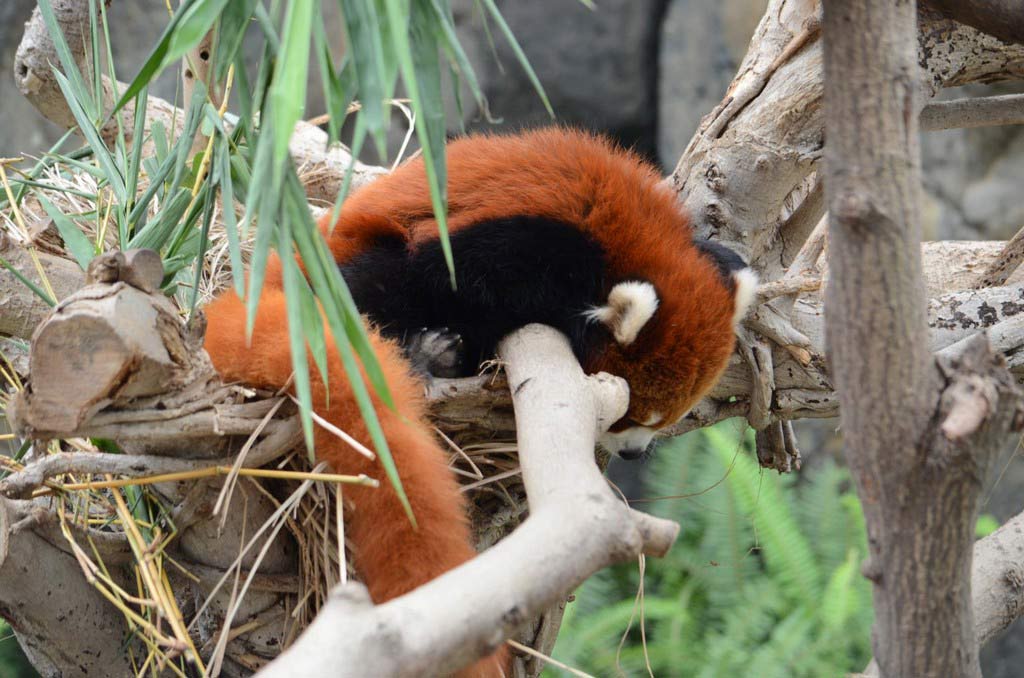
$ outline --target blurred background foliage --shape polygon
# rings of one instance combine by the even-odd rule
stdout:
[[[655,676],[708,677],[749,675],[754,666],[758,676],[783,678],[837,676],[863,669],[870,658],[871,598],[869,583],[860,575],[860,564],[867,552],[863,520],[847,472],[828,459],[797,475],[780,476],[757,468],[750,435],[738,432],[735,422],[725,422],[713,428],[694,432],[661,445],[643,472],[643,491],[633,506],[679,522],[683,532],[666,558],[645,560],[642,587],[638,563],[620,565],[598,573],[583,585],[568,608],[554,658],[596,676],[646,676],[648,661]]]
[[[7,678],[34,678],[38,675],[22,652],[12,631],[7,623],[0,619],[0,676]]]

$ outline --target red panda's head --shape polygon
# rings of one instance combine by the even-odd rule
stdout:
[[[625,280],[614,285],[609,292],[606,304],[588,312],[589,318],[606,326],[610,338],[587,366],[590,372],[604,371],[625,378],[630,388],[629,410],[599,441],[611,453],[630,459],[642,456],[659,430],[675,424],[712,388],[726,367],[734,347],[736,323],[745,315],[756,293],[757,277],[736,254],[718,244],[703,243],[695,246],[685,265],[669,271],[657,280]]]

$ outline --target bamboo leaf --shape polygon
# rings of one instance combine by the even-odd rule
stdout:
[[[226,4],[220,16],[217,37],[217,49],[215,61],[215,82],[224,82],[229,67],[242,52],[242,43],[252,18],[255,7],[256,0],[235,0]]]
[[[479,0],[491,16],[508,42],[512,50],[538,95],[541,99],[549,115],[553,119],[555,115],[545,91],[530,63],[510,28],[504,19],[493,0]]]
[[[420,142],[435,216],[438,225],[439,235],[453,290],[456,286],[453,260],[446,222],[447,205],[443,113],[440,91],[440,69],[436,45],[430,38],[430,23],[422,2],[413,2],[410,22],[407,28],[400,0],[385,0],[394,48],[398,55],[400,67],[405,84],[410,93],[418,121],[417,136]]]
[[[37,285],[25,276],[2,257],[0,257],[0,265],[8,270],[21,282],[25,285],[35,294],[50,307],[54,307],[57,301],[53,299]]]
[[[178,10],[174,13],[160,38],[140,70],[124,92],[111,113],[115,114],[137,95],[142,88],[148,85],[156,78],[166,65],[175,60],[167,57],[171,41],[174,37],[185,14],[191,10],[194,5],[203,0],[183,0]]]
[[[239,298],[244,297],[244,268],[234,204],[234,191],[228,145],[227,140],[221,140],[217,145],[215,158],[217,174],[216,178],[219,184],[222,203],[222,216],[224,223],[224,228],[228,242],[229,258],[231,263],[232,277],[234,289]]]
[[[151,221],[133,235],[128,244],[128,248],[146,248],[160,251],[165,244],[170,240],[181,218],[191,201],[191,192],[185,188],[179,188],[169,202],[164,205],[156,218]]]
[[[363,380],[350,337],[358,338],[362,346],[356,345],[363,368],[382,401],[389,407],[395,407],[378,362],[366,335],[360,316],[325,242],[319,235],[305,207],[305,200],[297,179],[292,173],[288,182],[292,207],[289,213],[304,222],[292,231],[298,252],[303,261],[315,294],[320,299],[323,312],[334,339],[334,347],[341,360],[359,409],[383,468],[411,522],[415,525],[416,520],[401,481],[392,455],[368,390]]]
[[[197,45],[211,29],[217,18],[221,15],[229,0],[195,0],[182,14],[170,37],[167,48],[158,71],[182,58],[186,53]]]
[[[87,114],[82,102],[76,95],[74,89],[68,80],[61,72],[55,71],[55,77],[79,128],[101,166],[106,179],[120,202],[123,204],[127,202],[126,185],[123,177],[113,160],[97,129]]]
[[[439,32],[437,42],[443,45],[447,54],[454,64],[453,69],[457,75],[464,79],[485,118],[491,120],[487,101],[478,82],[474,69],[459,41],[456,33],[449,0],[430,0]],[[458,80],[456,80],[453,89],[458,101],[459,91]],[[457,103],[461,114],[461,101]]]
[[[307,75],[314,4],[311,0],[293,0],[288,6],[280,58],[277,64],[269,94],[271,109],[274,117],[273,132],[275,165],[283,162],[287,154],[289,141],[296,123],[301,117],[305,107]]]
[[[300,406],[299,411],[306,445],[311,461],[314,461],[312,406],[312,396],[308,362],[306,358],[305,337],[310,327],[304,327],[301,306],[301,302],[296,304],[307,292],[294,258],[290,232],[286,224],[282,224],[279,229],[278,249],[281,254],[284,292],[287,300],[286,309],[295,389]]]
[[[358,95],[367,128],[376,145],[380,158],[386,158],[386,135],[387,123],[384,101],[388,88],[385,67],[385,52],[382,40],[382,24],[373,0],[340,0],[345,21],[349,49],[358,85]]]
[[[52,219],[67,248],[84,272],[97,251],[93,244],[77,225],[68,216],[64,214],[40,193],[36,193],[36,197],[48,215]]]
[[[62,31],[56,20],[50,0],[39,0],[38,7],[61,63],[64,76],[71,84],[70,90],[74,92],[78,101],[83,102],[85,109],[91,113],[89,117],[98,115],[95,102],[90,95],[81,72],[79,70]]]
[[[328,126],[329,144],[339,140],[340,129],[347,115],[347,109],[354,99],[356,88],[355,72],[353,62],[347,53],[343,59],[341,66],[337,72],[333,68],[328,40],[322,22],[315,22],[314,27],[315,46],[326,105],[328,113]]]
[[[195,274],[190,297],[188,316],[191,320],[194,315],[199,293],[199,290],[203,272],[205,255],[209,245],[209,233],[216,201],[209,192],[210,182],[204,186],[207,190],[203,215],[203,224],[199,235],[198,252],[189,258],[195,262]]]
[[[143,86],[135,100],[135,111],[131,154],[128,159],[126,193],[133,203],[137,192],[138,182],[141,166],[142,151],[144,143],[144,129],[146,109],[148,101],[148,88]],[[122,249],[126,248],[132,225],[130,218],[131,210],[131,204],[125,204],[122,209],[122,216],[119,220],[119,243]]]

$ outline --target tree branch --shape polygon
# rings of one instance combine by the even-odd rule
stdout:
[[[913,2],[824,0],[825,93],[825,185],[829,214],[829,282],[826,294],[827,347],[840,408],[845,457],[853,475],[867,525],[869,556],[862,572],[872,581],[875,618],[872,638],[875,655],[884,676],[980,675],[969,582],[981,483],[1008,434],[1019,425],[1020,393],[1001,356],[994,354],[984,333],[976,335],[935,359],[928,345],[930,332],[920,245],[917,53],[910,38],[918,33]]]
[[[937,9],[950,18],[1008,42],[1024,43],[1024,7],[1015,0],[926,0],[926,3]]]
[[[695,219],[698,235],[722,240],[755,262],[780,262],[782,251],[797,252],[803,240],[790,242],[780,225],[785,221],[810,174],[818,169],[824,141],[822,99],[823,88],[820,34],[814,30],[818,9],[816,2],[797,3],[771,0],[724,100],[703,120],[668,181]],[[934,11],[922,10],[919,15],[918,57],[925,67],[916,80],[931,95],[943,87],[1024,77],[1024,46],[1010,45],[944,17]],[[805,236],[808,229],[797,229]]]
[[[641,553],[663,555],[675,540],[679,525],[629,509],[614,495],[594,462],[592,451],[597,435],[625,412],[628,398],[622,380],[604,375],[584,376],[565,338],[552,328],[530,325],[504,339],[499,352],[506,365],[516,411],[519,454],[532,516],[501,542],[473,560],[406,595],[379,606],[372,606],[362,586],[340,588],[307,631],[260,675],[266,676],[319,675],[329,666],[343,666],[347,675],[417,676],[450,673],[491,651],[528,619],[543,612],[596,571],[611,564],[635,558]]]
[[[1011,94],[998,96],[957,99],[930,103],[922,109],[920,117],[921,130],[927,131],[1006,125],[1024,125],[1024,94]]]
[[[993,533],[975,543],[973,550],[973,562],[971,578],[972,607],[974,620],[974,631],[979,645],[983,645],[996,637],[1024,613],[1024,535],[1024,513],[1020,513],[1005,523]],[[879,678],[878,663],[873,660],[858,678]]]

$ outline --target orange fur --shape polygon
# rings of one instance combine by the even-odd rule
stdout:
[[[624,377],[631,384],[630,411],[612,430],[645,421],[655,412],[662,416],[665,426],[675,422],[711,388],[726,365],[735,341],[731,319],[734,300],[710,261],[693,246],[689,222],[670,191],[663,188],[656,170],[637,156],[591,134],[562,128],[545,128],[511,136],[473,136],[455,140],[447,146],[449,229],[454,232],[483,221],[515,215],[545,217],[577,225],[605,248],[609,268],[618,279],[646,279],[654,285],[660,298],[659,310],[634,343],[624,348],[613,344],[585,369],[589,372],[605,371]],[[370,219],[403,226],[411,245],[438,237],[423,161],[416,159],[359,190],[345,202],[329,240],[340,262],[354,251],[349,246]],[[319,226],[326,232],[331,224],[325,215]]]
[[[378,462],[366,459],[324,428],[315,428],[316,455],[338,473],[363,473],[382,480],[380,489],[351,486],[343,492],[351,508],[346,515],[346,531],[354,546],[353,560],[375,603],[383,602],[409,591],[475,556],[462,498],[456,480],[444,463],[445,455],[432,436],[426,416],[422,385],[413,377],[398,346],[371,333],[371,341],[396,404],[396,412],[374,402],[406,492],[418,522],[418,529],[413,528]],[[247,347],[244,334],[246,312],[244,304],[233,292],[226,292],[207,307],[208,327],[204,346],[223,378],[275,389],[287,383],[292,372],[284,292],[271,284],[262,293],[251,345]],[[329,351],[328,372],[330,399],[316,369],[312,367],[314,410],[367,446],[371,442],[339,358]],[[497,661],[490,657],[466,672],[465,676],[501,676]]]
[[[643,422],[655,411],[663,416],[664,426],[675,421],[707,391],[724,368],[733,347],[733,298],[712,264],[693,246],[688,222],[653,169],[634,155],[585,133],[555,128],[508,136],[460,138],[448,146],[449,228],[454,232],[482,221],[515,215],[545,217],[577,225],[604,247],[609,271],[617,280],[644,279],[655,285],[661,305],[631,345],[611,344],[586,367],[588,372],[607,371],[627,378],[631,389],[629,413],[617,426]],[[377,603],[398,596],[474,556],[461,495],[427,423],[422,390],[397,346],[372,333],[372,342],[395,400],[397,413],[381,406],[377,410],[420,527],[414,531],[387,482],[379,489],[351,488],[344,493],[353,505],[346,525],[355,548],[355,564]],[[438,236],[422,159],[413,161],[357,191],[345,202],[334,228],[327,215],[319,222],[336,260],[341,264],[371,245],[381,235],[400,235],[413,247]],[[208,306],[207,350],[223,377],[273,389],[287,383],[292,370],[283,293],[280,288],[280,262],[271,258],[251,346],[245,346],[245,306],[231,291]],[[314,410],[358,439],[369,440],[340,361],[333,355],[329,362],[330,399],[314,368]],[[377,462],[369,462],[331,434],[317,428],[316,454],[339,472],[385,477]],[[467,670],[466,676],[500,675],[505,659],[488,659]]]

